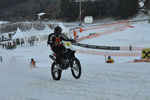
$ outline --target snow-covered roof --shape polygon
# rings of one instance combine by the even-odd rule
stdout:
[[[12,36],[12,39],[19,38],[25,37],[23,36],[23,32],[18,28],[15,35]]]
[[[50,28],[48,27],[50,26],[46,25],[44,30],[42,30],[42,34],[39,35],[48,35],[54,31]]]
[[[40,13],[36,14],[39,16],[41,16],[47,14],[43,12]]]
[[[8,23],[10,22],[4,21],[0,21],[0,25],[3,24]]]

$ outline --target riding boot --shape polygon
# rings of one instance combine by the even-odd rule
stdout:
[[[56,68],[60,70],[62,69],[61,66],[61,64],[56,64]]]

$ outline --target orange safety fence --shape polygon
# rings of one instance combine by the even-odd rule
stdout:
[[[74,38],[77,38],[77,34],[75,30],[74,33]]]
[[[86,31],[98,29],[108,27],[115,26],[113,25],[125,24],[125,23],[129,24],[129,20],[125,20],[125,21],[116,22],[108,24],[100,25],[101,26],[96,26],[88,28],[82,28],[82,31]],[[81,27],[79,29],[81,32]]]
[[[130,46],[129,47],[120,47],[120,50],[130,50],[130,51],[142,51],[143,48],[142,47],[132,47],[130,48]],[[131,49],[131,50],[130,49]]]
[[[125,30],[125,29],[129,27],[127,26],[122,26],[124,27],[119,27],[118,29],[118,27],[110,30],[99,33],[95,33],[95,34],[82,37],[77,40],[77,42],[84,40],[89,39],[100,36],[100,35],[104,35],[116,32]]]
[[[82,32],[84,30],[80,27],[79,26],[79,31]]]
[[[129,61],[126,63],[139,63],[150,62],[150,59],[134,59],[134,61]]]
[[[141,56],[141,52],[111,52],[97,51],[91,51],[87,50],[77,49],[77,51],[76,49],[77,53],[81,53],[95,55],[108,56]]]
[[[85,36],[78,39],[77,38],[77,42],[84,40],[89,39],[96,37],[98,37],[100,35],[96,33],[96,34]]]

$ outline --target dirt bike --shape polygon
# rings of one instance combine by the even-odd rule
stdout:
[[[58,55],[54,54],[49,55],[50,58],[54,61],[51,66],[51,70],[52,78],[55,80],[60,80],[63,69],[64,70],[68,69],[70,66],[72,74],[72,75],[75,79],[79,79],[81,75],[81,65],[79,60],[75,57],[75,53],[76,51],[69,48],[66,48],[64,51],[64,57],[60,60],[62,61],[61,68],[57,66],[56,61],[56,56]]]

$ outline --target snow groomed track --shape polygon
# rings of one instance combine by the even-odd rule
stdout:
[[[126,53],[125,51],[123,52],[118,52],[120,51],[115,52],[107,51],[104,52],[104,51],[87,50],[79,49],[76,51],[79,53],[83,53],[96,55],[109,56],[109,55],[112,56],[141,56],[141,50],[144,48],[139,47],[135,47],[131,46],[127,47],[119,46],[107,46],[93,45],[80,43],[80,41],[84,41],[85,40],[94,38],[104,35],[111,34],[115,32],[123,31],[128,28],[134,28],[133,26],[129,25],[130,23],[130,21],[126,20],[128,21],[121,21],[108,24],[106,24],[98,26],[93,26],[85,28],[80,27],[78,31],[77,29],[78,34],[85,34],[82,32],[88,31],[101,29],[105,28],[109,28],[104,30],[106,31],[100,32],[98,32],[86,35],[78,38],[77,41],[79,43],[75,43],[74,45],[82,47],[94,49],[111,50],[126,50]],[[133,52],[130,52],[131,51]],[[136,51],[138,52],[135,52]]]

